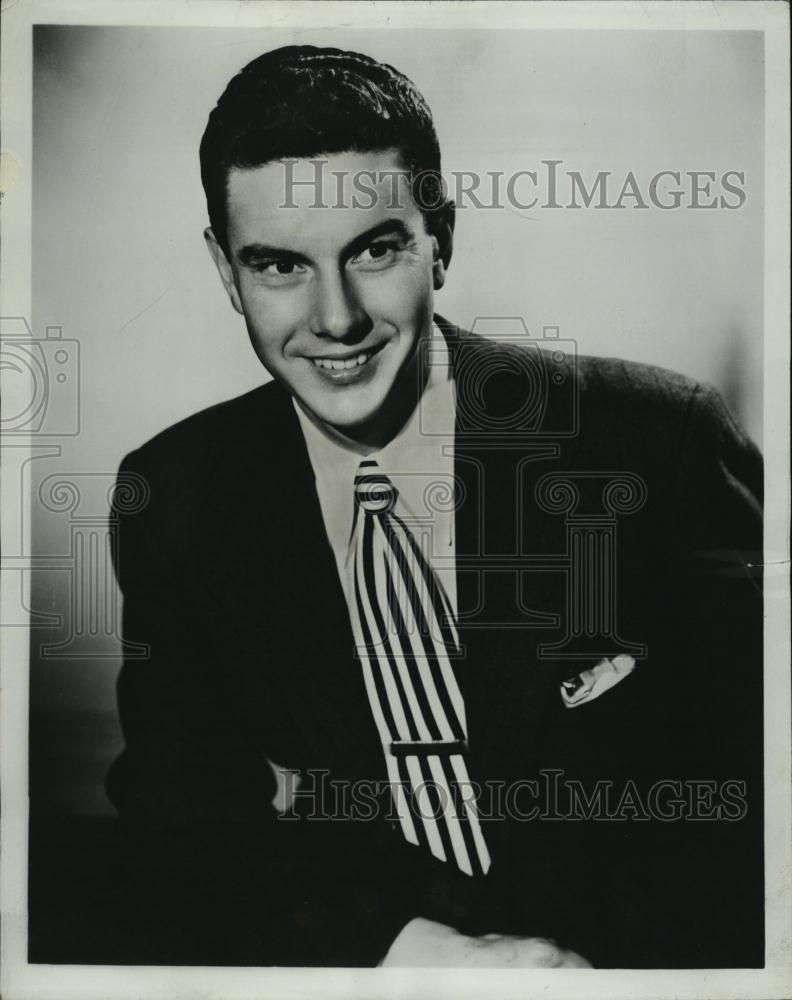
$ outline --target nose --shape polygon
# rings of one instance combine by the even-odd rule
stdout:
[[[364,338],[371,328],[372,323],[355,291],[340,273],[323,276],[316,281],[313,305],[310,321],[310,329],[316,336],[354,343]]]

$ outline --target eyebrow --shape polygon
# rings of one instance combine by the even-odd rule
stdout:
[[[340,257],[354,256],[377,238],[386,235],[394,234],[406,240],[413,236],[407,226],[400,219],[386,219],[355,237],[342,248]],[[238,261],[243,267],[250,268],[264,260],[275,260],[288,259],[302,262],[310,260],[305,255],[294,250],[276,247],[260,243],[252,243],[241,248],[236,255]]]

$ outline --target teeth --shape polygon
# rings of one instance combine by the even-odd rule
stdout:
[[[323,358],[313,358],[314,362],[317,366],[325,369],[338,371],[343,370],[347,370],[364,365],[369,359],[371,354],[361,353],[357,357],[346,360],[339,360]]]

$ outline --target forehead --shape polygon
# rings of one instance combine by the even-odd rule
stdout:
[[[228,173],[227,192],[228,241],[232,249],[254,242],[297,251],[304,249],[333,251],[341,248],[357,235],[388,219],[398,219],[408,227],[421,223],[421,215],[410,194],[409,175],[400,162],[396,151],[329,154],[315,158],[292,161],[277,161],[253,168],[234,168]]]

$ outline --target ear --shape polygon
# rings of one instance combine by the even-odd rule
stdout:
[[[455,203],[448,199],[440,208],[435,211],[431,220],[431,235],[434,255],[433,274],[434,289],[439,290],[444,286],[453,250],[453,236],[455,221]]]
[[[238,313],[243,314],[243,310],[233,271],[225,252],[216,238],[211,228],[206,228],[203,233],[207,247],[217,269],[226,292],[234,308]]]

